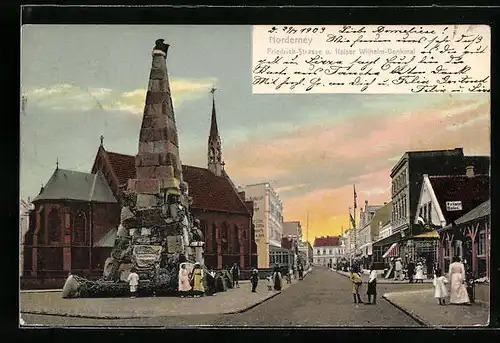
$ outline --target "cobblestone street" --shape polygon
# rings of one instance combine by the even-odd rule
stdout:
[[[42,325],[85,326],[179,326],[191,325],[250,326],[354,326],[369,327],[420,326],[420,324],[380,297],[386,292],[397,292],[403,289],[420,289],[431,285],[380,285],[378,291],[380,295],[376,305],[353,304],[350,281],[343,276],[324,268],[315,268],[304,280],[284,289],[282,293],[245,312],[234,314],[213,314],[217,309],[204,309],[205,314],[179,315],[162,315],[163,310],[159,311],[157,316],[146,318],[129,318],[111,319],[67,317],[55,315],[22,314],[22,318],[27,325],[38,324]],[[238,290],[231,290],[220,296],[230,296],[249,297],[253,295],[243,283],[242,288]],[[132,305],[131,300],[135,303],[151,301],[151,298],[137,299],[114,299],[115,303],[123,302],[124,309]],[[268,292],[264,281],[260,281],[259,286],[259,293]],[[187,307],[194,299],[174,299],[185,303]],[[366,289],[364,285],[362,298],[366,300]],[[218,295],[210,299],[211,304],[217,299]],[[115,308],[117,315],[121,311]]]

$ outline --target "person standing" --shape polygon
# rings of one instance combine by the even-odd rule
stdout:
[[[416,283],[421,282],[419,283],[423,283],[424,279],[423,268],[423,266],[421,262],[419,262],[416,267],[415,282]]]
[[[201,269],[201,265],[198,261],[194,264],[194,268],[192,272],[191,278],[190,278],[193,285],[193,290],[195,294],[195,297],[199,297],[203,295],[204,294],[204,290],[203,279],[204,279],[203,270]]]
[[[239,288],[239,284],[240,270],[237,264],[238,263],[234,263],[231,269],[231,273],[233,281],[233,288],[235,287]]]
[[[376,297],[377,293],[376,289],[377,285],[377,272],[374,268],[374,264],[371,264],[369,268],[370,268],[370,273],[367,290],[368,302],[366,303],[367,305],[372,304],[371,300],[371,296],[373,296],[373,304],[376,304]]]
[[[439,302],[439,305],[444,305],[446,304],[445,299],[448,295],[446,284],[448,281],[445,276],[442,275],[442,271],[438,268],[435,273],[434,277],[433,284],[435,288],[435,298],[437,298]]]
[[[135,298],[136,296],[137,289],[139,280],[139,276],[136,272],[136,268],[132,268],[130,273],[127,278],[130,288],[130,294],[131,294],[130,298]]]
[[[274,287],[275,290],[280,291],[282,288],[282,277],[281,272],[280,272],[278,267],[275,267],[273,275]]]
[[[181,267],[179,273],[179,284],[178,289],[181,294],[181,297],[184,297],[186,293],[190,291],[192,287],[191,287],[189,279],[189,274],[186,268],[186,264],[182,262]]]
[[[250,278],[251,283],[252,287],[251,293],[252,292],[254,292],[255,294],[257,287],[259,278],[258,275],[258,270],[256,269],[254,269]]]
[[[401,279],[402,271],[402,266],[401,259],[399,258],[397,258],[395,262],[395,269],[394,280],[399,280]]]
[[[453,263],[449,265],[448,279],[450,283],[450,304],[470,304],[470,301],[465,284],[466,281],[465,268],[459,257],[455,256],[453,259]]]
[[[413,261],[414,260],[410,260],[409,264],[408,262],[407,273],[409,281],[409,283],[413,283],[414,276],[415,272],[415,265]]]
[[[427,271],[427,279],[431,279],[433,274],[433,262],[432,260],[428,255],[426,263]]]
[[[304,272],[303,267],[301,263],[298,267],[299,280],[302,280],[303,278],[303,270]]]
[[[353,266],[352,268],[351,266],[350,280],[352,281],[353,285],[352,291],[353,295],[354,303],[363,303],[360,297],[359,293],[361,288],[362,282],[361,276],[357,268]]]

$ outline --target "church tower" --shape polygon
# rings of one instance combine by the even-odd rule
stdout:
[[[208,142],[208,169],[217,176],[221,176],[224,169],[224,163],[222,157],[221,140],[218,131],[216,116],[215,103],[215,93],[216,89],[212,88],[210,92],[212,93],[213,104],[212,111],[210,132]]]

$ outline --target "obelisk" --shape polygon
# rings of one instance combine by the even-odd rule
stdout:
[[[179,156],[178,137],[169,83],[166,61],[169,45],[164,43],[164,39],[158,39],[152,53],[152,63],[139,140],[138,154],[135,159],[136,173],[136,179],[129,180],[128,189],[140,194],[158,195],[164,193],[179,193],[180,185],[182,181],[182,169]]]

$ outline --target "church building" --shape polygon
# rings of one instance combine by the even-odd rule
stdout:
[[[101,276],[104,263],[113,246],[120,219],[120,213],[124,192],[127,188],[128,181],[136,177],[136,156],[122,154],[105,150],[102,137],[90,174],[56,168],[52,176],[33,202],[35,206],[31,228],[27,233],[23,249],[25,258],[21,287],[25,288],[38,287],[61,287],[69,272],[92,278]],[[193,199],[190,208],[195,219],[199,219],[205,240],[204,262],[208,268],[219,269],[237,263],[242,270],[257,266],[257,248],[252,220],[253,212],[253,201],[245,201],[244,192],[239,192],[224,169],[221,141],[218,130],[214,96],[213,103],[207,155],[208,168],[182,165],[182,175],[189,188],[189,196]]]

